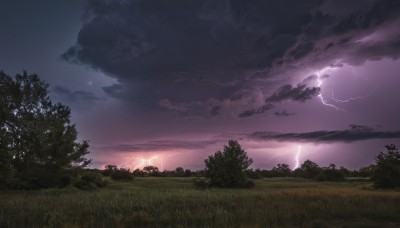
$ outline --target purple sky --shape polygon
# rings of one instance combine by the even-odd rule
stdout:
[[[331,163],[350,168],[358,168],[372,163],[375,155],[388,143],[400,145],[400,59],[400,0],[373,0],[257,1],[237,0],[215,1],[211,0],[195,1],[180,0],[162,1],[89,0],[85,1],[48,0],[38,1],[5,0],[0,2],[0,70],[13,75],[25,70],[29,73],[36,73],[50,84],[50,97],[71,107],[73,120],[77,125],[81,139],[90,139],[92,166],[101,168],[108,163],[133,168],[151,164],[163,169],[173,169],[179,166],[192,169],[201,169],[205,158],[223,147],[229,139],[237,139],[253,159],[253,168],[271,168],[279,163],[289,164],[293,169],[296,165],[295,157],[300,147],[299,162],[310,159],[325,167]]]

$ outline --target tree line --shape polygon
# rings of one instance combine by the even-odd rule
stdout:
[[[356,170],[349,170],[343,167],[337,168],[333,163],[327,167],[321,167],[313,161],[307,160],[298,168],[292,171],[288,164],[279,164],[270,170],[249,168],[253,161],[237,141],[231,139],[222,151],[217,151],[204,161],[205,169],[193,171],[179,167],[172,171],[165,170],[161,171],[156,166],[149,166],[131,171],[112,165],[107,165],[104,170],[88,169],[91,160],[86,157],[89,153],[89,146],[88,141],[78,142],[76,126],[70,122],[70,108],[60,103],[53,103],[48,94],[48,84],[40,79],[36,74],[29,75],[25,72],[12,77],[0,71],[0,188],[21,189],[34,189],[56,187],[74,186],[81,189],[90,189],[107,186],[107,182],[104,177],[108,176],[115,180],[131,180],[135,177],[147,176],[168,177],[194,177],[193,182],[195,187],[200,188],[218,187],[225,188],[251,188],[256,185],[251,179],[271,177],[294,177],[311,179],[319,181],[343,181],[347,177],[370,177],[374,182],[374,186],[378,188],[400,188],[400,154],[395,145],[386,145],[386,151],[378,153],[375,159],[375,164]]]

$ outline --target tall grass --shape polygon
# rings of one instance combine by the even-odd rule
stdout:
[[[68,189],[53,189],[29,192],[22,191],[14,192],[6,191],[0,192],[0,227],[143,227],[280,227],[284,226],[301,227],[357,226],[362,227],[369,226],[373,227],[400,226],[400,191],[379,191],[373,190],[368,182],[362,181],[349,181],[341,183],[324,183],[293,179],[268,179],[256,180],[256,189],[220,189],[198,190],[191,188],[191,178],[162,178],[146,177],[136,179],[132,182],[112,182],[108,188],[94,191],[80,191],[72,188]]]

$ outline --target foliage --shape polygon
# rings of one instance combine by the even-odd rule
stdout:
[[[115,169],[111,174],[111,178],[114,180],[132,180],[133,178],[133,176],[131,172],[129,171],[131,170],[123,169]]]
[[[319,181],[344,181],[345,179],[345,177],[342,171],[337,169],[335,165],[331,164],[329,167],[323,168],[321,172],[316,176],[316,179]]]
[[[206,177],[210,179],[210,185],[214,187],[226,187],[230,188],[235,187],[246,187],[247,182],[245,172],[250,165],[252,164],[253,160],[248,158],[247,153],[242,149],[240,144],[236,141],[230,140],[227,145],[224,146],[223,152],[217,151],[214,155],[210,156],[205,160],[206,170]]]
[[[133,171],[133,175],[136,176],[141,177],[145,176],[145,173],[142,171],[144,170],[136,169]]]
[[[376,160],[376,168],[373,173],[372,178],[374,182],[374,186],[377,188],[396,188],[400,187],[400,153],[394,144],[384,146],[386,147],[386,152],[381,152],[377,155]]]
[[[90,190],[94,189],[98,187],[103,187],[107,186],[108,182],[104,180],[102,175],[100,173],[91,171],[86,171],[81,175],[80,180],[79,180],[73,185],[77,188],[83,190]]]
[[[371,177],[375,171],[376,167],[376,164],[372,164],[370,165],[365,167],[361,167],[358,171],[353,172],[353,176],[364,177]]]
[[[52,172],[59,173],[63,169],[74,167],[84,167],[90,164],[91,160],[84,157],[88,154],[88,142],[77,143],[77,132],[75,126],[70,123],[70,108],[59,103],[53,104],[48,95],[48,84],[43,81],[36,75],[29,75],[25,72],[21,75],[17,75],[13,78],[0,71],[0,172],[7,173],[14,167],[22,177],[21,182],[33,182],[26,173],[30,170],[34,170],[35,174],[42,173],[45,183],[40,183],[39,187],[43,186],[50,187],[51,179],[58,175],[53,175],[47,176],[46,172]]]
[[[115,165],[106,165],[105,168],[102,173],[103,173],[104,176],[110,176],[112,173],[113,172],[119,168]]]
[[[271,170],[273,174],[274,177],[287,177],[291,176],[291,172],[292,173],[289,167],[289,165],[285,164],[277,164],[277,166],[276,166]]]
[[[301,175],[303,178],[314,179],[317,177],[322,170],[319,166],[319,165],[314,162],[310,161],[311,160],[307,160],[300,166]]]
[[[195,188],[204,190],[205,189],[209,187],[209,183],[206,180],[198,178],[194,178],[196,179],[193,179],[193,184]]]
[[[247,171],[246,169],[246,173],[245,171],[247,177],[253,179],[261,179],[263,177],[260,169],[252,170],[254,169],[248,169]]]
[[[143,168],[143,171],[151,176],[159,176],[159,171],[158,167],[154,166],[147,166]]]

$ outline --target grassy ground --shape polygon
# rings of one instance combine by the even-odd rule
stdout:
[[[372,189],[370,181],[354,179],[338,183],[326,183],[316,182],[299,179],[268,179],[256,180],[256,188],[248,190],[226,189],[197,190],[192,188],[192,178],[165,178],[146,177],[138,178],[131,182],[113,182],[106,188],[93,191],[81,191],[73,188],[32,191],[0,191],[0,227],[165,227],[400,227],[400,191],[385,191]]]

